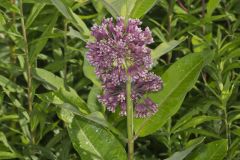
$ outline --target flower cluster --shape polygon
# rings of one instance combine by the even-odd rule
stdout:
[[[91,64],[95,67],[96,74],[103,84],[103,95],[99,96],[99,101],[106,106],[109,111],[114,112],[119,105],[121,109],[120,115],[126,115],[126,85],[127,77],[130,76],[132,85],[131,96],[134,104],[135,114],[136,117],[145,117],[154,114],[157,110],[157,105],[149,98],[143,98],[145,93],[160,90],[162,87],[162,79],[149,71],[152,65],[152,60],[150,54],[150,49],[145,45],[151,44],[153,40],[151,33],[148,27],[143,30],[139,27],[141,25],[141,21],[137,19],[129,19],[127,25],[124,24],[124,18],[117,18],[115,24],[112,18],[104,19],[101,25],[95,25],[91,28],[92,34],[95,38],[95,42],[90,42],[86,45],[89,50],[87,54],[87,58]]]

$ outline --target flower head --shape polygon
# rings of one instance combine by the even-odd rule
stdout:
[[[141,25],[141,21],[137,19],[130,19],[125,27],[124,18],[117,18],[115,24],[112,18],[104,19],[101,25],[95,25],[91,28],[92,34],[95,38],[95,42],[90,42],[86,45],[89,50],[87,54],[87,58],[91,64],[95,67],[96,74],[103,84],[103,95],[99,96],[99,101],[106,106],[109,111],[114,112],[119,105],[121,109],[120,115],[126,115],[126,87],[127,75],[132,77],[132,86],[131,97],[134,103],[135,109],[135,117],[145,117],[151,115],[157,111],[157,106],[150,98],[143,99],[144,94],[148,92],[159,91],[162,87],[162,79],[149,71],[152,65],[152,60],[150,54],[151,50],[145,45],[151,44],[153,40],[151,33],[148,27],[143,30],[139,27]]]

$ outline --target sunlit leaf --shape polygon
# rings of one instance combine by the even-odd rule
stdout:
[[[115,137],[115,136],[105,129],[88,121],[75,117],[72,122],[72,124],[68,127],[68,131],[72,142],[74,147],[81,157],[82,159],[87,160],[91,159],[108,160],[118,159],[125,160],[127,159],[126,153],[123,147],[120,143]]]
[[[162,91],[148,95],[154,100],[152,101],[156,102],[159,106],[159,111],[154,115],[145,119],[135,119],[135,131],[138,135],[143,136],[149,135],[154,132],[160,128],[166,123],[168,119],[176,113],[180,107],[187,93],[194,85],[198,77],[201,70],[207,61],[207,60],[211,59],[212,53],[202,52],[204,53],[198,53],[190,54],[181,59],[176,62],[163,74],[162,78],[164,83],[164,87]]]

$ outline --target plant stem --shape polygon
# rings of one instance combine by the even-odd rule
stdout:
[[[12,64],[15,65],[16,63],[16,49],[15,44],[11,39],[10,37],[10,52],[11,50],[10,55],[10,59]],[[16,16],[14,12],[11,13],[12,22],[11,22],[13,27],[15,27],[16,23]],[[16,79],[12,73],[10,76],[10,79],[14,82],[15,82],[15,78]],[[11,0],[11,2],[14,6],[16,2],[15,0]]]
[[[132,77],[128,76],[128,79],[126,87],[127,91],[127,124],[128,140],[128,160],[133,160],[134,158],[134,137],[133,133],[134,135],[133,126],[133,103],[131,97],[131,78]]]
[[[29,57],[28,44],[26,30],[24,19],[23,10],[23,5],[22,0],[19,1],[20,5],[21,20],[22,34],[23,32],[24,44],[24,49],[25,59],[25,63],[27,75],[28,94],[28,105],[29,115],[32,111],[32,80],[31,65],[29,61]]]
[[[67,37],[67,31],[68,23],[66,19],[64,19],[64,56],[63,54],[64,62],[64,83],[66,87],[67,85],[67,60],[66,62],[68,50],[67,49],[67,42],[68,44],[67,40],[68,42]]]
[[[32,78],[31,65],[29,59],[29,55],[28,44],[26,30],[24,19],[23,10],[23,5],[22,0],[19,0],[20,9],[21,19],[21,24],[22,32],[24,40],[24,52],[25,60],[25,64],[27,75],[27,85],[28,97],[27,95],[28,101],[28,114],[31,115],[32,111],[32,101],[33,97],[32,90]],[[31,131],[30,139],[32,144],[36,143],[35,142],[34,133]]]
[[[168,33],[167,37],[168,41],[170,41],[172,37],[172,26],[171,26],[173,15],[173,7],[174,3],[173,0],[169,0],[168,3],[169,7],[168,5],[168,22],[167,27]],[[167,55],[167,63],[170,63],[172,58],[172,52],[170,51]]]
[[[167,141],[168,145],[168,155],[171,156],[172,152],[172,148],[171,144],[172,146],[171,137],[171,133],[172,119],[170,118],[168,122],[167,129],[168,134],[167,135],[168,143]]]
[[[202,19],[204,19],[205,15],[206,5],[205,0],[202,0]],[[203,24],[202,29],[203,34],[205,34],[206,29],[205,24]]]
[[[228,116],[226,106],[225,104],[224,113],[224,121],[225,125],[226,137],[227,141],[228,139],[227,152],[227,159],[229,159],[229,150],[231,143],[231,136],[229,128],[228,120]]]

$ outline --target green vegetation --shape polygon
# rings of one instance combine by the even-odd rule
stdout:
[[[97,96],[102,93],[101,85],[94,72],[94,68],[90,65],[86,58],[86,42],[92,39],[90,29],[95,23],[99,25],[104,17],[114,17],[139,18],[143,22],[142,26],[150,28],[155,42],[149,46],[152,50],[151,54],[154,61],[153,72],[162,77],[164,84],[164,89],[158,92],[148,94],[159,106],[158,112],[153,116],[146,118],[133,118],[135,143],[134,150],[134,156],[136,160],[240,160],[240,154],[240,56],[240,0],[235,0],[0,0],[0,159],[45,160],[127,160],[127,119],[117,113],[110,113],[97,101]]]

